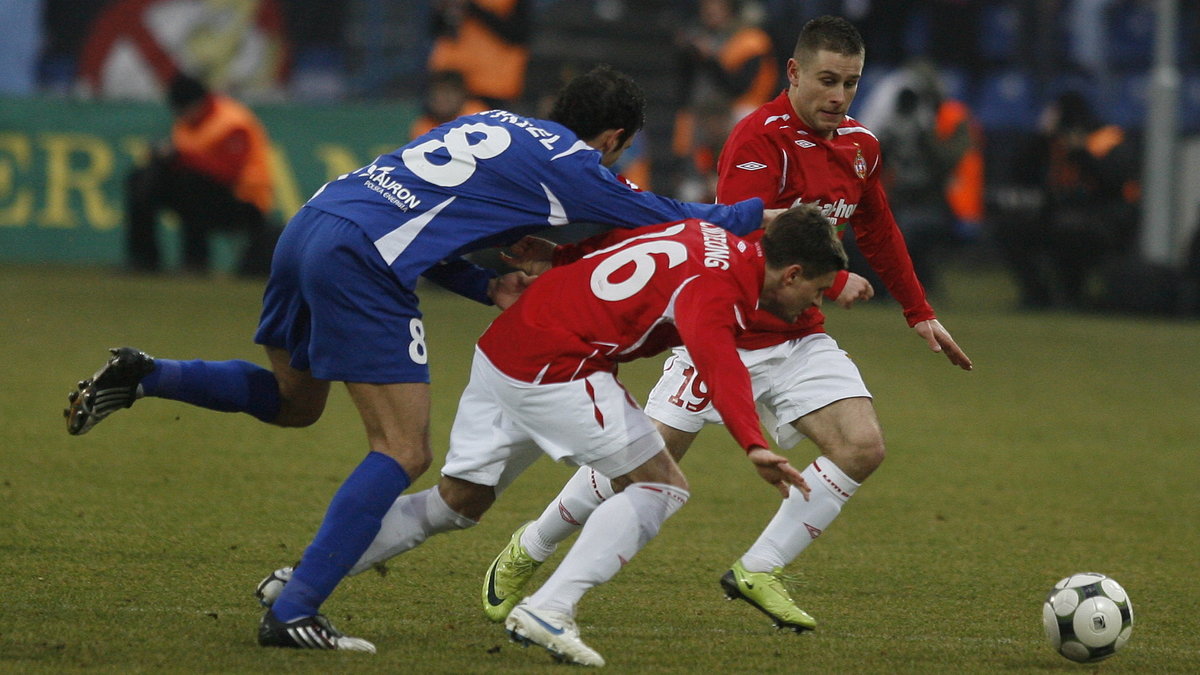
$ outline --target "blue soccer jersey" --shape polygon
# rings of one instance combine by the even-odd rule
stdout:
[[[404,287],[415,288],[417,277],[430,271],[431,278],[458,291],[481,286],[453,276],[470,276],[483,272],[452,264],[452,273],[434,267],[472,251],[513,243],[525,234],[574,221],[629,227],[693,218],[708,220],[742,236],[758,227],[761,221],[762,202],[756,198],[730,205],[687,203],[631,189],[600,163],[601,155],[561,124],[496,110],[463,117],[438,127],[393,152],[377,158],[373,163],[328,183],[305,205],[347,219],[360,227]]]

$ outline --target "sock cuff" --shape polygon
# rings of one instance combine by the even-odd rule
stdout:
[[[588,479],[590,488],[599,501],[602,502],[612,497],[615,493],[612,487],[610,480],[602,474],[589,467],[585,470],[589,472]]]
[[[477,522],[462,515],[453,510],[443,499],[437,486],[428,490],[429,494],[425,506],[427,523],[449,523],[458,529],[464,529],[474,526]]]
[[[633,490],[643,490],[655,494],[664,500],[668,506],[668,517],[683,506],[690,497],[690,492],[685,489],[665,483],[639,482],[626,487],[625,492],[629,492]]]
[[[821,486],[843,502],[849,499],[856,491],[860,484],[849,477],[832,461],[826,457],[822,457],[813,461],[811,465],[804,471],[805,478],[809,483],[809,488],[816,489]]]

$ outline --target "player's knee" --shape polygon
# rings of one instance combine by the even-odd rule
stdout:
[[[851,445],[849,458],[845,463],[847,472],[851,477],[860,482],[876,470],[883,462],[886,456],[886,449],[884,441],[881,435],[871,435],[871,436],[859,439]]]
[[[321,409],[311,410],[281,408],[280,412],[273,423],[278,426],[288,428],[302,428],[310,426],[316,423],[322,415],[323,411],[323,406]]]
[[[422,475],[429,469],[432,464],[432,454],[427,445],[419,450],[415,450],[399,453],[399,456],[393,455],[413,480]]]
[[[288,428],[301,428],[310,426],[316,423],[321,417],[325,408],[327,397],[320,392],[311,394],[284,391],[281,386],[279,408],[279,412],[273,421],[275,425]]]

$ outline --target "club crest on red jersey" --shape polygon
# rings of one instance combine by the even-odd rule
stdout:
[[[867,171],[867,165],[863,154],[860,147],[856,147],[856,156],[853,163],[853,166],[858,177],[865,180]]]

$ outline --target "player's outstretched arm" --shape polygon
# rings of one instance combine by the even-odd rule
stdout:
[[[764,208],[763,213],[761,227],[766,228],[781,214],[788,210],[783,208]]]
[[[777,454],[764,447],[755,447],[750,450],[747,455],[762,478],[777,488],[785,499],[789,496],[789,486],[795,486],[802,494],[807,502],[811,490],[799,471],[789,464],[787,458]]]
[[[973,362],[957,344],[948,332],[936,318],[917,323],[912,327],[927,342],[931,350],[935,352],[943,352],[952,364],[969,371],[973,369]]]

